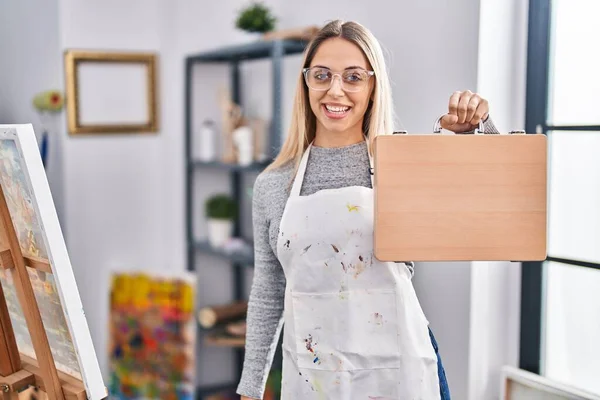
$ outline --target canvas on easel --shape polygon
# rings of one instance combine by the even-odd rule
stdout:
[[[76,283],[32,126],[28,125],[0,125],[0,383],[11,389],[3,396],[16,400],[19,391],[33,386],[40,389],[40,397],[46,396],[50,399],[105,399],[107,395]]]

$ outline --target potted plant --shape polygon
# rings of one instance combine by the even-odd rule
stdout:
[[[263,34],[272,31],[275,27],[276,18],[272,14],[268,7],[267,7],[260,2],[254,1],[247,7],[241,10],[236,20],[236,27],[244,31],[252,33]]]
[[[208,237],[210,245],[214,247],[221,247],[230,239],[233,233],[233,225],[234,221],[237,216],[237,205],[233,198],[225,194],[217,194],[207,199],[205,206],[205,210],[208,226]]]

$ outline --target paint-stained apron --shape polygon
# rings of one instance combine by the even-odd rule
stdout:
[[[428,323],[421,308],[411,281],[412,273],[404,263],[379,262],[373,255],[373,236],[374,206],[373,189],[359,186],[322,190],[308,196],[299,196],[311,147],[304,154],[282,217],[277,243],[278,257],[285,271],[286,281],[284,320],[282,400],[330,399],[335,400],[383,400],[440,399],[437,359],[429,334]]]

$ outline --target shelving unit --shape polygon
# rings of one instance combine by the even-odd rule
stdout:
[[[187,246],[187,269],[194,272],[197,266],[196,259],[199,254],[208,254],[220,257],[229,262],[233,270],[233,283],[234,301],[242,300],[246,282],[243,268],[253,266],[254,258],[253,249],[248,253],[228,253],[211,247],[208,242],[199,242],[195,239],[193,231],[194,178],[196,174],[205,171],[228,174],[231,194],[240,208],[243,193],[241,182],[244,173],[261,171],[267,164],[258,163],[245,167],[217,162],[200,162],[192,158],[192,131],[193,121],[192,108],[193,66],[202,63],[221,63],[229,65],[232,95],[232,101],[243,107],[241,100],[240,64],[246,61],[264,59],[270,59],[272,72],[272,118],[269,131],[268,147],[272,153],[268,155],[271,159],[275,156],[273,152],[281,147],[282,121],[281,107],[282,97],[282,68],[283,58],[287,55],[303,53],[307,42],[294,40],[282,40],[264,41],[260,40],[252,43],[215,49],[186,57],[185,76],[185,136],[186,158],[186,205],[185,210]],[[240,376],[243,363],[243,341],[235,340],[220,340],[210,335],[206,335],[206,340],[198,343],[196,353],[201,358],[203,346],[223,346],[236,349],[236,381],[222,384],[218,383],[213,387],[197,387],[197,398],[202,399],[205,395],[236,387]],[[238,237],[242,234],[239,218],[234,225],[234,236]],[[278,365],[280,354],[276,354],[274,365]]]

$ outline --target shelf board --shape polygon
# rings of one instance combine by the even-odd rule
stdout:
[[[203,253],[221,257],[229,260],[235,263],[243,264],[245,266],[253,266],[254,260],[253,250],[249,252],[251,254],[241,253],[229,253],[224,251],[220,249],[214,248],[206,241],[199,241],[194,244],[194,249]]]
[[[224,384],[210,385],[202,385],[197,387],[196,392],[196,399],[204,400],[204,396],[214,395],[226,391],[235,391],[237,387],[237,383],[222,383]]]
[[[218,333],[220,334],[208,334],[204,339],[204,343],[207,345],[220,347],[245,348],[245,337],[236,337],[224,334]]]
[[[247,60],[254,60],[268,58],[273,54],[273,50],[276,44],[280,41],[282,46],[284,55],[293,54],[299,54],[303,52],[308,42],[299,40],[257,40],[257,41],[236,45],[227,46],[222,48],[214,49],[200,53],[191,55],[187,57],[188,61],[195,62],[229,62]]]
[[[206,168],[219,169],[229,171],[259,171],[265,168],[269,164],[266,162],[256,163],[246,166],[242,166],[237,164],[229,163],[225,163],[217,161],[212,162],[196,161],[191,161],[191,165],[195,168]]]

